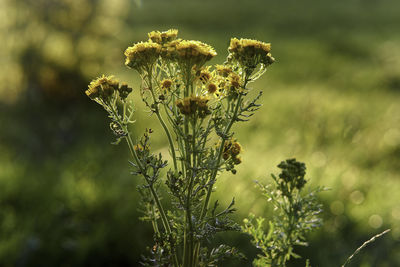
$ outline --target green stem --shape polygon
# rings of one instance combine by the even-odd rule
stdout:
[[[171,154],[173,160],[174,170],[177,171],[177,162],[176,157],[174,144],[171,135],[167,126],[165,122],[161,116],[159,108],[159,103],[158,103],[153,90],[152,83],[152,69],[151,67],[148,71],[149,92],[150,90],[153,99],[154,107],[154,112],[156,115],[160,123],[166,134],[169,143]]]
[[[209,182],[210,180],[210,184],[208,187],[205,201],[202,208],[200,215],[199,221],[203,220],[207,212],[211,195],[213,186],[216,176],[218,172],[218,167],[219,167],[225,142],[225,139],[222,139],[222,141],[218,151],[217,161],[216,162],[215,167],[212,173]],[[237,100],[235,108],[234,113],[229,123],[225,129],[223,135],[224,136],[228,135],[229,132],[232,126],[235,121],[238,114],[239,109],[241,105],[242,99],[242,94],[239,94],[239,96]],[[197,260],[199,254],[200,248],[200,242],[195,243],[195,256]],[[243,87],[244,88],[246,88],[248,81],[247,74],[245,77],[245,81]]]
[[[156,204],[158,210],[159,210],[162,223],[164,228],[168,235],[171,235],[172,233],[168,220],[162,205],[152,183],[150,183],[148,179],[142,164],[134,148],[134,144],[130,135],[127,125],[123,124],[120,117],[119,116],[115,110],[111,104],[110,107],[114,117],[123,129],[127,134],[125,137],[131,154],[140,171],[144,177],[150,189],[150,191]],[[176,254],[174,254],[174,262],[175,266],[179,267],[179,263]]]
[[[191,196],[194,177],[193,166],[191,166],[194,161],[194,150],[190,151],[191,144],[190,144],[193,139],[189,141],[189,123],[190,117],[186,114],[184,122],[184,135],[186,170],[186,179],[188,182],[186,202],[185,220],[184,241],[184,259],[183,266],[193,266],[193,230],[191,208]],[[184,94],[186,98],[188,96],[191,85],[189,71],[187,75],[185,90]],[[193,124],[193,132],[195,126]],[[194,147],[192,144],[192,150]],[[194,137],[194,131],[193,134]]]
[[[171,228],[169,224],[168,219],[158,196],[154,188],[153,184],[148,181],[144,172],[144,169],[139,159],[135,150],[134,149],[134,145],[129,132],[128,132],[126,128],[127,135],[126,138],[130,152],[134,159],[138,167],[145,179],[148,184],[151,193],[156,204],[158,210],[159,210],[162,223],[167,234],[170,235],[172,234]],[[173,256],[174,264],[177,267],[179,267],[179,262],[176,254],[175,252]]]
[[[222,154],[225,142],[225,138],[224,140],[223,138],[220,146],[218,150],[217,159],[217,160],[210,178],[209,181],[211,182],[209,186],[208,186],[206,198],[200,215],[200,221],[203,220],[207,212],[210,198],[212,191],[213,186],[213,182],[218,172],[218,168],[222,157]],[[223,134],[224,136],[228,135],[229,132],[233,124],[236,119],[237,113],[241,104],[242,97],[241,93],[238,98],[234,113],[232,117]]]

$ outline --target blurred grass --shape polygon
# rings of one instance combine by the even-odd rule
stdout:
[[[270,212],[252,181],[268,182],[269,173],[277,172],[276,165],[285,158],[294,157],[306,163],[311,186],[324,185],[332,189],[320,195],[324,205],[325,226],[311,237],[310,247],[299,250],[317,266],[339,266],[362,242],[383,229],[392,228],[391,233],[356,257],[353,266],[399,266],[400,208],[398,197],[400,181],[400,36],[397,29],[400,24],[400,2],[393,0],[305,1],[211,1],[147,0],[137,4],[127,1],[27,1],[5,1],[1,3],[0,33],[5,41],[1,44],[0,109],[0,265],[5,266],[120,266],[136,266],[140,254],[145,253],[144,247],[151,246],[151,230],[138,220],[136,185],[138,180],[129,175],[128,155],[125,146],[109,146],[113,138],[108,129],[104,111],[84,97],[83,89],[93,77],[102,73],[114,73],[123,80],[129,81],[135,89],[139,88],[137,76],[123,66],[123,50],[132,43],[145,39],[148,31],[178,27],[182,38],[202,40],[214,46],[220,54],[213,62],[222,62],[231,36],[254,38],[272,43],[272,53],[277,60],[263,79],[252,85],[256,89],[263,89],[263,107],[248,124],[235,128],[239,140],[244,147],[243,164],[238,167],[238,174],[221,176],[215,197],[227,204],[234,195],[238,209],[236,217],[239,221],[250,212],[267,216]],[[153,148],[165,151],[164,140],[157,137],[160,127],[149,118],[138,102],[137,120],[134,131],[140,136],[146,126],[154,128]],[[225,238],[251,255],[256,254],[243,235],[233,234]],[[302,261],[295,261],[293,266],[304,265]]]

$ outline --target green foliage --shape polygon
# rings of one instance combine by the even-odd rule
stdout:
[[[318,188],[306,193],[303,192],[303,188],[306,182],[305,177],[305,164],[292,159],[289,159],[280,163],[278,167],[282,169],[279,178],[272,174],[273,184],[266,185],[258,184],[263,194],[272,205],[274,210],[274,215],[273,219],[269,221],[268,230],[265,232],[263,223],[266,219],[262,217],[256,218],[254,214],[250,214],[249,218],[244,219],[243,231],[252,237],[252,242],[262,253],[253,261],[254,266],[264,266],[281,267],[286,266],[287,262],[292,258],[298,258],[301,256],[294,252],[295,246],[307,246],[306,238],[306,234],[322,225],[322,220],[319,215],[322,211],[322,207],[317,198],[317,193],[323,191],[323,188]]]

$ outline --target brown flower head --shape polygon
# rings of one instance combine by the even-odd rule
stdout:
[[[176,105],[179,109],[181,113],[188,116],[197,114],[200,118],[204,118],[212,112],[209,110],[208,103],[209,99],[208,97],[200,96],[191,96],[185,98],[181,100],[176,100]]]

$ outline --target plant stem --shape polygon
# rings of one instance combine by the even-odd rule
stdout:
[[[117,113],[111,105],[111,110],[114,116],[114,117],[123,130],[127,134],[125,137],[131,154],[141,173],[144,177],[150,189],[150,191],[156,204],[158,210],[159,210],[162,223],[165,230],[168,235],[171,235],[172,232],[166,215],[162,205],[153,185],[147,178],[147,176],[138,156],[134,148],[134,144],[130,135],[130,133],[127,126],[126,125],[122,123],[121,119]],[[179,267],[179,263],[177,257],[177,256],[174,252],[174,262],[175,266]]]
[[[192,119],[190,116],[185,116],[184,125],[184,134],[185,152],[186,178],[188,182],[186,201],[185,220],[184,243],[184,262],[183,266],[194,266],[194,245],[194,232],[192,223],[191,202],[191,197],[193,184],[195,176],[195,170],[196,158],[195,150],[196,130],[195,132],[196,124],[196,115],[194,115]],[[188,72],[185,87],[185,95],[187,96],[191,88],[193,94],[193,85],[190,80],[190,72]],[[192,128],[192,139],[189,141],[190,125],[190,121]]]
[[[210,185],[208,186],[206,198],[201,212],[200,219],[201,220],[204,218],[207,212],[211,193],[212,193],[212,189],[214,182],[216,176],[218,172],[218,168],[222,157],[222,154],[225,142],[225,138],[224,140],[223,138],[220,146],[218,152],[217,160],[210,178],[209,181],[210,181]],[[223,136],[226,136],[229,132],[233,124],[236,119],[237,113],[241,104],[242,99],[242,95],[239,95],[235,109],[234,113],[229,123],[225,129]]]
[[[153,90],[152,83],[152,68],[149,68],[148,72],[148,76],[149,90],[151,93],[153,99],[154,107],[154,112],[156,115],[160,123],[166,134],[169,143],[171,154],[173,161],[174,169],[176,172],[177,168],[177,164],[175,150],[174,144],[171,135],[167,126],[165,122],[161,116],[159,108],[159,103],[158,103]]]

